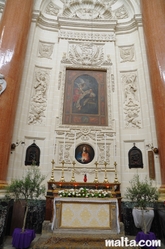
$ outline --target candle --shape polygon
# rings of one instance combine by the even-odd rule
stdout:
[[[65,145],[65,139],[66,131],[64,134],[64,139],[63,152],[63,159],[64,161],[64,157]]]
[[[56,142],[56,132],[54,132],[54,141],[53,152],[53,156],[54,154]]]
[[[96,133],[96,162],[97,160],[97,131]]]
[[[114,140],[114,161],[116,161],[116,137]]]
[[[76,140],[76,132],[75,130],[74,139],[74,145],[73,158],[75,157],[75,152]]]
[[[104,138],[105,146],[105,163],[106,161],[106,134],[104,134]]]
[[[54,144],[56,144],[56,130],[54,133]]]

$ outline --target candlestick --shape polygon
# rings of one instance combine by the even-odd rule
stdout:
[[[97,175],[97,164],[98,166],[97,160],[95,163],[96,167],[95,172],[95,176],[94,183],[99,183]]]
[[[106,167],[107,163],[105,162],[104,161],[105,169],[105,174],[104,183],[108,183],[109,182],[107,176],[107,172]]]
[[[62,173],[61,177],[60,182],[65,182],[64,175],[64,163],[65,163],[63,159],[62,164]]]
[[[74,160],[72,164],[73,164],[72,176],[71,181],[72,182],[76,182],[74,174],[75,165],[75,161]]]
[[[54,176],[54,169],[55,171],[54,166],[55,162],[53,158],[51,164],[52,162],[52,170],[51,177],[49,181],[55,181]]]
[[[117,183],[119,183],[117,176],[117,172],[116,168],[117,164],[118,163],[114,162],[115,170],[115,178],[114,182]]]

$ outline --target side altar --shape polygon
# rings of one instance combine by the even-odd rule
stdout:
[[[45,220],[49,220],[51,222],[53,221],[54,207],[54,200],[60,195],[58,194],[60,190],[69,189],[78,189],[82,188],[95,189],[102,189],[106,191],[111,191],[113,198],[109,198],[109,202],[111,202],[113,199],[114,197],[116,200],[118,205],[119,219],[121,222],[121,200],[120,183],[118,182],[108,183],[110,182],[105,183],[85,182],[68,182],[54,181],[50,180],[47,184],[48,188],[47,187],[46,202],[46,207]],[[65,199],[68,203],[68,200],[72,201],[74,199],[77,201],[78,198],[70,198],[66,197],[64,198],[59,198],[60,200],[64,199],[63,201],[63,203]],[[104,203],[105,199],[103,198],[97,198],[97,200],[103,203]],[[89,201],[90,200],[86,198],[86,200],[88,200]],[[85,198],[81,198],[81,200],[83,199]]]

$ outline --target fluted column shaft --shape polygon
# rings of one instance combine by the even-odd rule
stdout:
[[[162,186],[165,186],[165,0],[141,0],[141,6],[143,22],[145,39],[147,54],[149,69],[153,101],[155,118],[158,143],[160,161],[161,169],[161,174]]]
[[[7,0],[5,5],[0,24],[0,73],[3,74],[7,83],[7,87],[5,91],[0,95],[0,185],[5,184],[8,170],[8,164],[11,142],[13,131],[14,121],[15,117],[20,86],[23,71],[25,55],[27,46],[28,36],[32,18],[33,2],[35,0]]]

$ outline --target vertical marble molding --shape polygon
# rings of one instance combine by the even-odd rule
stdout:
[[[11,142],[13,130],[15,115],[17,106],[17,102],[19,94],[20,85],[23,71],[24,61],[28,39],[28,35],[31,23],[33,6],[33,0],[24,1],[20,0],[7,0],[4,8],[1,20],[0,27],[0,73],[4,76],[7,83],[6,89],[0,97],[0,159],[0,187],[6,184],[6,180],[8,169],[8,164]]]
[[[141,6],[143,22],[144,30],[144,34],[146,45],[147,55],[149,68],[150,80],[151,84],[152,94],[154,109],[157,135],[158,141],[159,155],[160,159],[161,171],[162,187],[165,188],[165,44],[165,0],[141,0]]]

